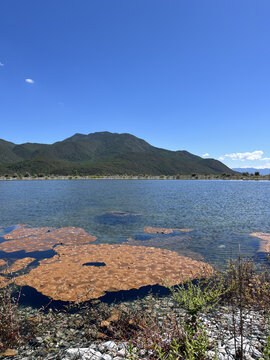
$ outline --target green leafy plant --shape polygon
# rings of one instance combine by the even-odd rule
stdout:
[[[264,348],[263,357],[264,360],[270,359],[270,335],[268,335],[266,344]]]
[[[186,325],[185,328],[186,332],[185,343],[185,351],[184,349],[185,359],[188,360],[207,359],[209,358],[207,353],[209,349],[213,348],[213,345],[210,340],[205,328],[202,324],[197,322],[197,324],[191,324],[194,326]]]
[[[128,346],[127,351],[129,355],[129,359],[132,360],[133,360],[137,359],[136,354],[135,342],[134,340],[130,340]]]
[[[224,286],[223,276],[217,276],[217,278],[213,280],[199,280],[195,283],[190,280],[183,284],[178,285],[177,287],[173,287],[169,286],[172,296],[176,303],[186,309],[189,317],[188,323],[193,324],[193,323],[197,324],[197,319],[199,312],[203,311],[207,311],[216,306],[222,297],[227,291]]]

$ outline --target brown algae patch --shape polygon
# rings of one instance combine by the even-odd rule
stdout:
[[[13,282],[11,281],[13,280],[10,280],[0,275],[0,289],[4,288]]]
[[[184,232],[190,232],[194,230],[190,229],[182,229],[164,228],[160,228],[147,226],[145,227],[144,228],[144,232],[147,233],[151,233],[170,234],[177,231]]]
[[[213,273],[213,268],[208,264],[187,258],[169,250],[140,246],[119,245],[99,244],[101,245],[61,246],[57,246],[55,249],[58,254],[52,258],[40,261],[40,266],[32,270],[27,274],[17,277],[15,280],[18,285],[22,286],[26,285],[34,288],[43,294],[56,300],[69,301],[76,301],[80,302],[101,297],[107,292],[135,289],[138,289],[143,286],[159,284],[163,285],[165,279],[169,284],[174,285],[186,280],[209,275]],[[84,263],[95,263],[104,262],[107,266],[83,266]]]
[[[270,233],[263,233],[259,232],[257,233],[251,233],[250,235],[254,237],[256,237],[262,240],[260,243],[260,246],[258,251],[261,252],[270,253]]]
[[[1,267],[6,265],[6,261],[2,259],[0,259],[0,267]]]
[[[27,257],[24,258],[16,260],[13,264],[2,271],[3,274],[11,274],[16,272],[25,268],[31,263],[36,260],[35,258]]]
[[[7,234],[2,237],[6,240],[0,244],[0,251],[9,252],[7,253],[14,252],[24,250],[25,252],[42,251],[49,250],[53,248],[56,244],[71,245],[84,244],[95,241],[96,237],[90,235],[81,228],[69,227],[65,227],[57,229],[49,227],[29,228],[22,225],[8,234]]]

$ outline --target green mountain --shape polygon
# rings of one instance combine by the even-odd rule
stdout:
[[[9,163],[16,162],[21,160],[14,152],[13,150],[16,145],[10,142],[0,139],[0,163],[2,162]]]
[[[130,134],[122,134],[106,132],[99,132],[86,135],[82,134],[76,134],[64,140],[50,145],[46,144],[28,143],[17,145],[0,139],[0,174],[23,174],[28,171],[31,174],[43,173],[44,174],[67,175],[75,174],[88,175],[112,175],[121,174],[136,175],[140,174],[157,175],[171,175],[182,174],[186,175],[194,173],[201,174],[233,174],[234,172],[222,163],[214,159],[204,159],[185,151],[171,151],[151,146],[149,143]]]

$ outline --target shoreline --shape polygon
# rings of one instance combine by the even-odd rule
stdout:
[[[270,175],[258,176],[225,175],[176,175],[172,176],[168,175],[152,176],[139,176],[141,175],[133,176],[110,175],[104,176],[87,175],[85,176],[74,175],[60,176],[49,175],[40,177],[36,176],[23,176],[19,177],[5,176],[0,176],[0,181],[27,181],[50,180],[209,180],[246,181],[270,181]]]

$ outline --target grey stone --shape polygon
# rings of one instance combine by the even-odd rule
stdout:
[[[102,355],[101,353],[90,348],[73,348],[66,350],[66,357],[65,359],[75,360],[79,359],[86,360],[100,360],[102,359]]]
[[[125,349],[120,349],[122,350],[117,351],[117,355],[120,356],[124,357],[125,355],[126,357],[126,353],[127,353]]]
[[[101,359],[104,360],[112,360],[112,356],[108,354],[104,354]]]
[[[258,359],[253,357],[249,354],[245,354],[245,359],[248,360],[253,360]]]
[[[207,353],[207,354],[210,359],[214,359],[216,354],[214,351],[209,350]]]
[[[254,347],[252,347],[252,355],[256,358],[261,358],[262,357],[262,353],[257,349]]]
[[[226,360],[227,355],[221,354],[222,353],[218,354],[218,359],[221,360]]]
[[[142,356],[146,355],[147,351],[144,349],[140,349],[139,352],[140,355]]]
[[[118,348],[118,347],[114,341],[108,341],[104,343],[102,343],[103,346],[109,350],[117,350]]]

